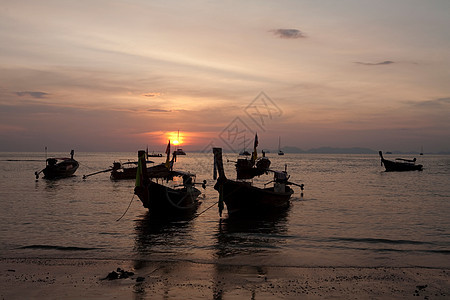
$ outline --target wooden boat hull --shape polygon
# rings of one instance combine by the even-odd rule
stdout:
[[[73,175],[79,167],[79,163],[75,160],[70,159],[72,160],[66,160],[59,163],[55,165],[47,165],[45,169],[42,171],[44,174],[44,178],[49,179],[61,178],[73,176]]]
[[[393,171],[422,171],[423,169],[423,165],[417,164],[419,165],[407,163],[397,162],[392,161],[383,159],[382,162],[385,167],[386,171],[390,172]]]
[[[185,187],[176,189],[151,181],[143,187],[135,187],[135,193],[139,198],[143,204],[144,207],[148,209],[152,214],[165,215],[163,216],[170,215],[170,216],[177,215],[186,215],[195,213],[195,212],[200,204],[197,197],[202,193],[194,187]]]
[[[225,182],[216,185],[214,188],[220,192],[220,185],[222,185],[223,199],[228,211],[229,216],[246,214],[247,215],[264,215],[276,213],[287,209],[290,204],[290,198],[294,192],[289,186],[285,186],[284,192],[275,192],[273,187],[269,188],[260,188],[253,186],[246,182],[242,182],[230,180],[227,179]]]

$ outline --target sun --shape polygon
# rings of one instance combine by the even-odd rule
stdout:
[[[185,133],[180,133],[177,131],[173,131],[171,132],[167,132],[165,135],[166,142],[168,140],[170,140],[170,143],[175,146],[179,146],[185,143]]]

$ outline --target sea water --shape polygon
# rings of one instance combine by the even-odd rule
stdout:
[[[377,155],[288,154],[281,156],[272,153],[266,154],[272,162],[271,169],[284,170],[286,166],[292,182],[305,185],[304,193],[295,185],[290,207],[285,213],[263,218],[228,219],[226,210],[221,218],[217,209],[218,194],[213,187],[213,155],[209,153],[191,153],[179,157],[174,168],[196,173],[198,182],[207,180],[207,186],[200,198],[199,216],[192,219],[166,222],[153,220],[136,196],[133,196],[134,180],[112,181],[107,172],[82,179],[83,175],[107,169],[116,161],[136,160],[137,153],[78,153],[74,156],[81,164],[74,176],[57,180],[35,179],[34,171],[39,171],[46,165],[43,153],[0,153],[0,258],[60,258],[165,261],[190,261],[202,263],[222,263],[234,265],[322,267],[367,267],[390,266],[450,267],[450,156],[428,155],[417,157],[425,169],[420,172],[385,172]],[[229,178],[235,178],[234,162],[237,158],[236,154],[224,154],[225,170]],[[273,178],[268,174],[255,179],[254,184],[262,186]],[[67,153],[48,153],[49,157],[67,156]],[[151,158],[157,163],[163,162],[165,158]]]

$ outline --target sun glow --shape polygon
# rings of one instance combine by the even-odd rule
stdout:
[[[182,133],[178,133],[178,131],[174,131],[172,132],[167,132],[165,136],[166,136],[166,140],[170,140],[171,144],[177,146],[178,146],[184,143],[185,141],[185,137]]]

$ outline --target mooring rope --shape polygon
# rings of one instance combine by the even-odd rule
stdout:
[[[196,214],[193,218],[193,219],[198,217],[208,210],[210,209],[218,203],[218,201],[214,203],[210,206],[198,214]]]
[[[126,210],[120,218],[116,220],[116,222],[119,221],[124,217],[131,205],[135,195],[134,194]]]

